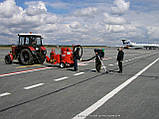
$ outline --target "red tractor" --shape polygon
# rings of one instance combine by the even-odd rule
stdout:
[[[67,66],[72,66],[74,65],[73,56],[73,52],[77,49],[75,48],[80,48],[80,54],[79,54],[81,58],[83,54],[83,48],[79,45],[75,45],[77,46],[73,46],[72,49],[68,47],[62,47],[61,50],[61,54],[57,53],[56,54],[55,48],[52,48],[52,50],[50,54],[50,59],[47,55],[46,58],[46,62],[53,64],[59,64],[60,68],[65,68]]]
[[[8,64],[12,64],[13,59],[14,60],[18,60],[20,64],[26,65],[31,64],[35,64],[35,63],[39,64],[43,64],[45,60],[47,52],[46,48],[42,45],[42,39],[43,39],[41,35],[40,34],[24,33],[20,33],[22,34],[18,34],[19,38],[19,40],[18,45],[14,46],[12,46],[12,50],[9,54],[5,56],[5,63]]]

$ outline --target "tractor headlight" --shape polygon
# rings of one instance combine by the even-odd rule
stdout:
[[[36,50],[39,50],[39,48],[36,48]]]

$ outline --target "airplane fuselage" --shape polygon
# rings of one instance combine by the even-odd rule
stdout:
[[[159,44],[138,44],[130,41],[122,40],[123,44],[125,48],[129,48],[142,49],[144,48],[149,49],[159,49]]]

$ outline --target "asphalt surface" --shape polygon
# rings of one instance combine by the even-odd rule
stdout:
[[[124,50],[125,54],[124,60],[123,73],[121,74],[117,73],[118,66],[117,68],[116,60],[117,50],[112,48],[105,48],[105,54],[104,63],[109,71],[107,75],[103,70],[99,73],[95,72],[94,68],[94,61],[86,62],[79,62],[79,71],[77,72],[72,71],[73,68],[69,68],[61,69],[57,65],[53,65],[46,63],[43,65],[32,65],[24,66],[20,65],[17,61],[10,65],[6,65],[4,62],[4,56],[10,51],[7,49],[0,49],[0,119],[85,119],[83,118],[90,119],[159,119],[159,71],[159,50]],[[84,49],[84,54],[83,59],[91,58],[94,54],[93,49]],[[48,49],[48,55],[51,49]]]

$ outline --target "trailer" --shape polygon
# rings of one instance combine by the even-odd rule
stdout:
[[[46,62],[48,63],[55,64],[59,64],[59,67],[62,68],[74,66],[73,53],[76,49],[76,48],[80,48],[80,56],[81,58],[83,54],[83,50],[82,46],[78,45],[74,46],[71,47],[73,48],[67,47],[61,47],[61,51],[60,53],[56,53],[55,48],[52,48],[51,52],[50,53],[50,57],[46,56]]]

